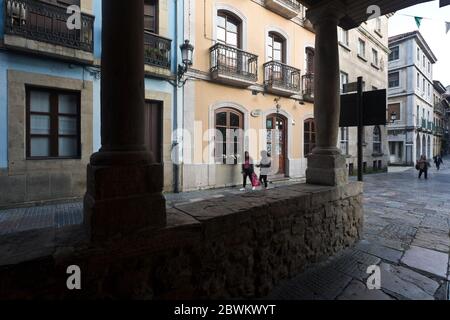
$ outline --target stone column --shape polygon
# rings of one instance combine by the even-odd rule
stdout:
[[[340,112],[340,75],[338,42],[337,27],[339,20],[343,16],[341,8],[338,4],[328,2],[326,6],[315,8],[308,10],[308,19],[313,23],[316,35],[315,50],[315,80],[314,78],[315,98],[314,108],[316,128],[316,146],[312,153],[308,158],[308,167],[306,173],[308,184],[326,185],[333,186],[345,184],[348,182],[348,178],[345,159],[340,150],[336,146],[338,140]]]
[[[162,195],[163,177],[163,167],[155,163],[153,155],[146,151],[144,140],[144,44],[143,1],[120,1],[102,0],[102,30],[101,105],[101,138],[102,146],[99,152],[93,155],[87,169],[87,191],[84,204],[85,223],[89,228],[93,240],[102,240],[133,233],[140,230],[164,227],[166,221],[165,201]]]

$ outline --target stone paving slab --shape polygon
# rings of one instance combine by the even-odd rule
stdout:
[[[362,251],[387,261],[394,263],[398,263],[403,255],[402,251],[397,250],[381,245],[378,243],[366,241],[363,240],[356,245],[356,249]]]
[[[335,300],[347,286],[351,282],[352,278],[330,267],[323,267],[307,271],[303,274],[296,278],[295,278],[284,284],[280,285],[279,289],[269,296],[269,299],[286,298],[290,300]]]
[[[401,262],[409,267],[429,273],[444,279],[448,278],[447,277],[449,258],[448,254],[443,253],[436,251],[420,247],[412,246],[405,254],[402,259]]]
[[[338,300],[393,300],[395,299],[385,293],[381,290],[369,290],[366,284],[362,282],[356,280],[352,280],[351,282],[344,291],[338,298]]]
[[[432,250],[439,251],[448,254],[450,249],[450,238],[448,232],[448,230],[446,231],[441,230],[432,228],[428,228],[420,227],[412,244],[414,246],[426,248]]]
[[[365,280],[370,276],[367,273],[367,268],[372,265],[377,265],[382,261],[377,257],[358,250],[349,250],[335,259],[331,261],[329,266],[334,269],[353,278],[361,281]]]
[[[381,284],[382,290],[390,294],[398,297],[398,299],[425,300],[434,300],[434,295],[439,287],[438,283],[418,273],[408,269],[383,263],[381,265]]]

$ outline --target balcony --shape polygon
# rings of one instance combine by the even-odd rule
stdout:
[[[230,46],[218,42],[217,44],[210,48],[211,79],[229,85],[241,87],[248,87],[256,83],[258,79],[258,56]]]
[[[445,114],[445,110],[444,106],[440,101],[439,103],[435,103],[434,108],[434,112],[440,114],[440,115],[444,115]]]
[[[300,87],[301,71],[295,68],[276,61],[272,61],[264,64],[264,75],[265,79],[264,84],[267,91],[271,93],[276,95],[287,96],[291,96],[295,95],[300,94],[301,89]]]
[[[265,6],[269,9],[282,16],[288,19],[292,19],[294,18],[302,12],[302,6],[298,1],[294,0],[265,0]]]
[[[172,40],[168,39],[152,33],[146,31],[144,34],[144,53],[145,71],[150,74],[163,76],[167,77],[170,76],[171,62],[171,50]]]
[[[71,14],[67,14],[67,7],[54,5],[35,0],[5,0],[5,35],[4,40],[5,46],[30,51],[38,51],[50,54],[56,54],[66,56],[80,60],[94,60],[92,55],[94,47],[93,33],[94,17],[85,13],[81,13],[81,29],[68,30],[67,22]]]
[[[302,77],[303,89],[303,99],[308,102],[314,102],[314,74],[307,74]]]

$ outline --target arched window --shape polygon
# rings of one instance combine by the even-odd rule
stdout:
[[[382,153],[381,136],[381,130],[379,126],[375,126],[373,132],[373,153],[377,154],[381,154]]]
[[[275,32],[269,32],[268,36],[267,45],[267,57],[268,61],[274,61],[284,63],[286,63],[286,41],[282,36]]]
[[[242,159],[243,151],[243,140],[244,118],[242,113],[232,108],[220,108],[215,113],[215,127],[216,131],[215,138],[215,155],[216,163],[229,164],[237,164]]]
[[[242,45],[241,40],[242,39],[241,34],[241,27],[242,23],[240,19],[233,14],[225,10],[219,10],[217,16],[217,39],[219,42],[235,48],[241,48]]]
[[[304,123],[304,153],[305,157],[310,154],[311,154],[314,148],[315,148],[316,138],[316,130],[315,123],[314,119],[306,119]]]

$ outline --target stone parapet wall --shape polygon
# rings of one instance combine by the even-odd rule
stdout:
[[[1,241],[0,250],[9,253],[0,258],[0,298],[136,298],[152,299],[231,298],[245,298],[264,297],[280,280],[296,276],[311,264],[322,260],[355,243],[361,235],[363,223],[362,196],[362,183],[352,183],[339,187],[324,187],[301,184],[263,191],[209,200],[199,203],[180,206],[167,212],[169,227],[151,234],[145,232],[137,233],[131,237],[113,239],[107,243],[90,243],[83,239],[83,230],[55,230],[52,236],[40,237],[44,244],[20,234],[22,258],[16,247],[13,251],[14,236]],[[80,266],[82,273],[82,290],[74,293],[66,289],[67,267],[74,264]],[[30,246],[41,246],[40,255],[29,262]]]

